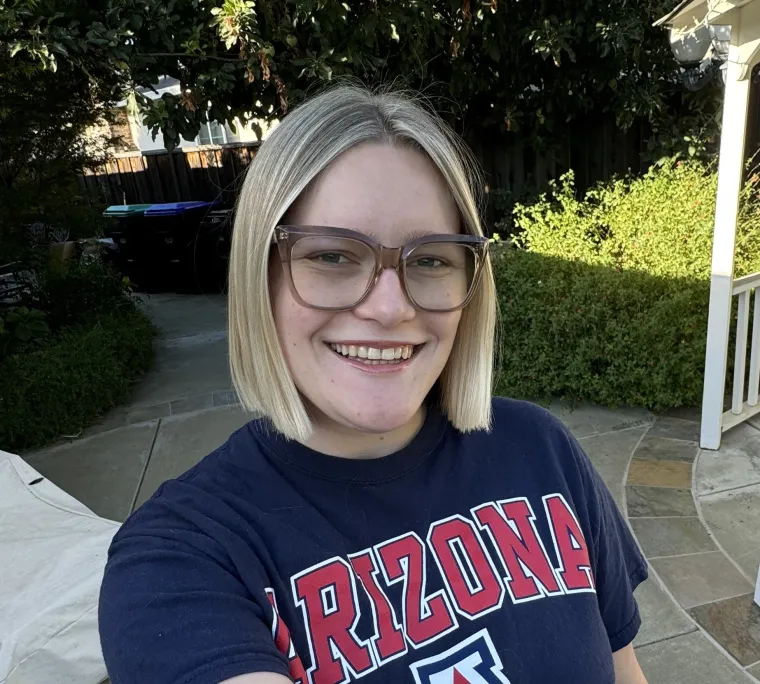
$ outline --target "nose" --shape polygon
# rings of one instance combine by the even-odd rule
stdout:
[[[403,322],[411,320],[415,317],[416,311],[409,301],[402,286],[398,273],[393,268],[386,268],[382,272],[376,284],[366,299],[352,311],[360,318],[367,320],[374,320],[386,328],[392,328]]]

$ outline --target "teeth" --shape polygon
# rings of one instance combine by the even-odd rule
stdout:
[[[393,348],[386,348],[382,349],[370,347],[332,343],[330,345],[333,350],[344,356],[352,358],[366,359],[365,363],[369,365],[383,365],[401,360],[409,359],[413,355],[414,347],[411,345],[405,345]]]

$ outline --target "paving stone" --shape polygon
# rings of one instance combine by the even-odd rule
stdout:
[[[129,515],[131,506],[154,439],[157,421],[121,428],[46,450],[27,455],[25,459],[45,477],[80,501],[98,515],[112,520],[123,521]]]
[[[746,424],[742,424],[730,430],[723,435],[721,446],[718,451],[701,450],[697,462],[696,482],[698,494],[723,491],[753,484],[760,484],[760,431]]]
[[[225,390],[223,391],[218,391],[213,393],[213,406],[223,406],[235,404],[239,402],[237,394],[234,390]]]
[[[747,672],[751,675],[757,680],[760,681],[760,663],[757,663],[757,664],[747,669]]]
[[[696,606],[746,593],[752,590],[752,585],[744,578],[721,552],[714,552],[667,558],[651,559],[650,563],[668,588],[684,608],[688,609]]]
[[[164,402],[155,405],[141,406],[130,408],[126,414],[127,424],[134,424],[158,419],[168,417],[171,413],[170,402]]]
[[[162,339],[172,339],[217,331],[226,330],[227,308],[227,298],[223,295],[185,295],[170,293],[161,293],[150,295],[143,295],[144,308],[153,319]]]
[[[213,407],[213,393],[206,393],[208,394],[198,395],[182,399],[175,400],[170,403],[171,411],[171,415],[178,415],[195,411],[207,409]]]
[[[690,489],[679,489],[641,486],[627,486],[626,491],[627,512],[629,517],[698,516]]]
[[[681,636],[645,646],[637,649],[637,656],[646,677],[651,684],[748,684],[747,675],[724,655],[700,631]]]
[[[236,406],[214,408],[209,410],[175,416],[162,420],[148,467],[136,502],[136,507],[145,502],[163,482],[181,475],[203,458],[226,441],[233,432],[244,425],[250,420],[250,416]]]
[[[692,479],[692,464],[679,461],[658,461],[635,458],[631,462],[627,480],[627,485],[637,485],[655,487],[667,487],[681,489],[691,489]]]
[[[152,369],[147,373],[136,388],[130,400],[133,405],[144,405],[161,403],[232,388],[229,372],[227,339],[220,339],[198,344],[180,345],[169,347],[157,347]]]
[[[641,459],[681,461],[691,463],[693,462],[698,452],[698,447],[696,444],[684,441],[661,437],[655,437],[647,434],[642,440],[635,453],[635,457]]]
[[[634,408],[623,408],[613,409],[586,404],[581,404],[571,408],[566,402],[556,401],[548,409],[567,426],[577,439],[599,434],[618,431],[640,426],[651,424],[654,419],[654,415],[644,409]]]
[[[647,427],[632,429],[585,438],[579,441],[609,489],[618,507],[622,510],[622,501],[623,481],[626,469],[632,453],[645,431]]]
[[[701,414],[702,412],[701,407],[677,407],[666,410],[662,415],[665,417],[671,417],[683,420],[700,423],[701,421]]]
[[[670,597],[661,586],[657,577],[651,574],[648,580],[639,585],[635,593],[635,598],[639,607],[642,623],[641,628],[634,642],[634,648],[697,630],[695,625],[684,612]]]
[[[674,517],[672,518],[631,518],[630,523],[642,549],[647,558],[654,558],[712,551],[717,549],[698,518],[690,517]]]
[[[754,603],[752,593],[693,608],[689,612],[709,634],[739,662],[744,666],[750,665],[760,660],[760,607]]]
[[[756,577],[760,563],[760,485],[753,485],[746,488],[713,494],[700,497],[700,504],[704,518],[711,532],[729,556],[751,577]]]
[[[87,437],[104,432],[126,426],[128,425],[127,416],[127,411],[122,407],[117,407],[98,419],[96,423],[86,428],[83,432],[82,437]]]
[[[700,425],[694,422],[673,417],[661,416],[658,417],[648,434],[653,437],[663,437],[688,441],[699,443]]]

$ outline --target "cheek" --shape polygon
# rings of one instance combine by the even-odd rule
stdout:
[[[278,336],[288,363],[291,368],[302,363],[310,358],[308,352],[313,335],[321,329],[329,319],[328,314],[303,307],[294,300],[289,289],[282,280],[273,279],[271,286],[273,313]]]
[[[461,317],[461,311],[436,315],[430,325],[439,341],[439,343],[445,350],[450,350],[456,337]]]

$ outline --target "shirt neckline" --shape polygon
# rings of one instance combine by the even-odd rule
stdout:
[[[331,456],[312,449],[294,440],[290,440],[277,431],[268,419],[257,419],[248,424],[254,438],[265,451],[291,466],[311,475],[324,479],[362,484],[379,483],[399,477],[420,465],[435,449],[449,424],[447,419],[438,408],[429,407],[423,424],[411,441],[405,447],[384,457],[365,459],[356,459]]]

